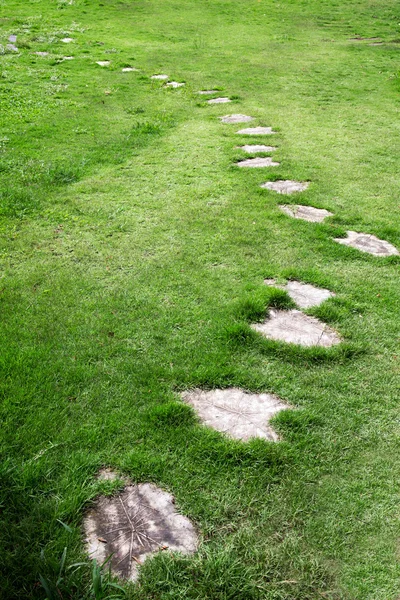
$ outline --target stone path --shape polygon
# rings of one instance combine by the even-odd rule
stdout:
[[[347,231],[347,238],[335,238],[335,241],[343,245],[346,245],[357,249],[363,252],[366,252],[376,256],[382,257],[394,255],[399,255],[397,248],[388,242],[380,239],[373,235],[369,234],[359,233],[352,231]]]
[[[280,180],[276,181],[263,183],[260,187],[282,194],[288,195],[293,193],[305,191],[309,186],[309,182],[299,182],[291,180]]]
[[[243,160],[237,163],[237,166],[241,167],[254,168],[271,167],[275,166],[279,166],[280,162],[275,162],[269,157],[258,157],[254,158]]]
[[[289,409],[288,405],[284,404],[276,395],[263,393],[259,394],[249,393],[237,388],[217,389],[209,391],[197,389],[182,393],[183,400],[192,406],[206,425],[211,427],[234,438],[246,441],[255,437],[263,438],[272,441],[278,441],[279,437],[269,424],[269,420],[276,414],[282,410]]]
[[[172,495],[149,483],[134,485],[128,485],[119,495],[108,497],[103,496],[98,498],[93,509],[86,514],[83,524],[86,541],[86,548],[90,558],[96,559],[100,565],[111,555],[111,568],[114,575],[130,580],[137,580],[140,565],[150,556],[160,551],[176,551],[188,554],[195,552],[198,545],[198,538],[192,523],[185,517],[178,513]],[[113,479],[109,472],[106,478]]]
[[[323,289],[307,284],[296,281],[288,281],[285,285],[277,284],[276,279],[268,279],[264,280],[265,285],[276,287],[285,290],[299,308],[306,309],[318,306],[328,299],[335,296],[335,294],[327,289]]]
[[[246,145],[237,147],[248,153],[253,154],[264,152],[272,152],[276,150],[277,148],[273,146],[261,145]]]
[[[231,124],[233,124],[242,123],[252,121],[253,117],[241,114],[234,114],[230,115],[226,115],[218,118],[224,123]]]
[[[334,214],[324,209],[318,209],[313,207],[301,205],[279,205],[279,207],[284,213],[293,218],[305,220],[311,222],[323,222],[325,218],[329,216],[333,216]]]
[[[238,131],[237,134],[250,135],[271,135],[277,133],[273,131],[271,127],[255,127],[253,128],[246,128]]]

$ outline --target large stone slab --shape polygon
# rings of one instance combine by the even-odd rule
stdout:
[[[359,233],[352,231],[347,231],[347,238],[335,238],[335,241],[343,245],[350,246],[364,252],[377,256],[383,257],[393,255],[399,255],[397,248],[388,242],[380,239],[373,235],[369,234]]]
[[[334,215],[325,209],[318,209],[313,207],[301,205],[280,205],[279,207],[284,213],[293,218],[304,220],[311,222],[323,222],[326,217]]]
[[[280,162],[275,162],[269,157],[257,157],[254,158],[243,160],[237,163],[238,167],[255,168],[259,168],[268,167],[279,166]]]
[[[237,134],[250,135],[271,135],[277,133],[273,131],[271,127],[254,127],[252,128],[247,128],[237,131]]]
[[[239,148],[246,152],[250,154],[254,154],[264,152],[272,152],[276,150],[277,148],[273,146],[264,145],[260,144],[261,145],[247,145],[239,146]]]
[[[262,188],[277,192],[278,193],[287,195],[306,190],[309,186],[309,182],[299,182],[291,180],[279,180],[277,181],[267,182],[261,185]]]
[[[307,284],[296,281],[289,281],[284,285],[280,285],[276,283],[276,280],[272,279],[267,279],[263,282],[269,286],[277,287],[286,291],[299,308],[307,309],[313,307],[318,306],[327,299],[336,295],[334,293],[326,289],[320,288]]]
[[[151,76],[151,79],[156,80],[168,80],[169,78],[169,76],[165,74],[159,74]]]
[[[136,485],[128,485],[119,495],[108,497],[102,496],[96,501],[94,506],[84,517],[83,527],[86,539],[86,549],[91,559],[96,559],[100,564],[111,555],[111,571],[117,576],[131,580],[137,579],[140,566],[149,556],[162,550],[177,551],[187,554],[195,552],[198,544],[198,538],[194,528],[189,519],[179,514],[175,508],[173,496],[152,484],[144,483]]]
[[[262,323],[257,323],[250,325],[253,329],[269,339],[295,344],[308,347],[315,346],[329,347],[338,344],[341,340],[338,334],[331,328],[317,319],[309,316],[297,310],[270,310],[268,318]]]
[[[219,97],[217,98],[211,99],[206,102],[209,104],[219,104],[230,103],[231,101],[231,99],[227,97]]]
[[[165,85],[169,87],[176,88],[177,88],[181,87],[185,85],[185,83],[181,82],[172,81],[165,84]]]
[[[241,114],[234,114],[230,115],[226,115],[218,118],[224,123],[231,124],[232,124],[248,122],[253,120],[253,117]]]
[[[182,393],[182,398],[194,408],[203,422],[207,425],[234,438],[246,441],[254,437],[258,437],[274,441],[279,439],[277,434],[269,424],[269,420],[279,411],[290,408],[275,395],[264,393],[257,394],[249,393],[237,388],[219,389],[208,391],[197,389]]]

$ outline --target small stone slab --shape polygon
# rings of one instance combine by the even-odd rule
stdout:
[[[217,98],[211,99],[206,102],[209,104],[219,104],[230,103],[231,101],[231,99],[227,97],[219,97]]]
[[[279,166],[280,162],[275,162],[269,157],[258,157],[254,158],[243,160],[237,163],[238,167],[257,168],[268,167]]]
[[[185,85],[185,83],[181,82],[172,81],[165,84],[168,87],[177,88],[181,87]]]
[[[110,65],[110,61],[96,61],[96,65],[97,64],[102,67],[105,67]]]
[[[270,339],[295,344],[307,347],[314,346],[329,347],[333,345],[339,344],[341,340],[338,334],[331,328],[317,319],[309,316],[297,310],[270,310],[268,319],[261,323],[252,324],[251,327],[265,337]]]
[[[277,193],[282,194],[288,195],[293,193],[305,191],[309,186],[309,182],[300,182],[289,180],[279,180],[271,182],[267,182],[261,185],[262,188],[277,192]]]
[[[124,67],[123,69],[122,67],[122,72],[132,72],[137,71],[135,72],[139,71],[139,69],[131,67]]]
[[[400,254],[396,247],[384,240],[382,240],[373,235],[369,234],[360,233],[352,231],[347,231],[347,238],[335,238],[335,241],[341,244],[355,248],[363,252],[369,253],[373,255],[383,257],[393,255],[398,255]]]
[[[218,118],[224,123],[231,124],[233,124],[247,122],[252,121],[253,117],[241,114],[234,114],[230,115],[226,115]]]
[[[263,282],[267,285],[275,287],[285,290],[299,308],[306,309],[317,306],[321,304],[330,297],[335,297],[334,293],[326,289],[320,288],[307,284],[296,281],[289,281],[284,285],[277,284],[275,279],[267,279]]]
[[[207,95],[214,94],[218,92],[218,90],[202,90],[197,92],[197,93],[203,95]]]
[[[257,437],[274,441],[278,441],[279,437],[269,424],[269,420],[280,411],[289,408],[277,396],[265,393],[257,394],[249,393],[237,388],[206,391],[196,389],[182,393],[183,400],[192,406],[205,424],[236,439],[246,441],[252,438]]]
[[[6,45],[6,48],[8,51],[17,52],[19,51],[17,47],[14,44],[10,43]]]
[[[12,43],[16,43],[17,41],[17,36],[15,35],[10,35],[8,39],[8,41]]]
[[[165,74],[157,74],[159,75],[155,75],[151,76],[151,79],[156,80],[168,80],[169,78],[169,76]]]
[[[278,205],[282,212],[293,218],[304,220],[309,222],[322,223],[326,217],[334,215],[325,209],[318,209],[313,207],[301,205]]]
[[[40,57],[44,57],[48,56],[49,53],[44,51],[42,52],[43,51],[39,51],[35,52],[36,55]]]
[[[195,552],[198,544],[198,538],[194,528],[189,519],[179,514],[174,505],[174,497],[151,483],[126,486],[122,493],[115,496],[98,498],[93,509],[86,514],[83,524],[86,540],[86,548],[91,559],[96,559],[100,564],[111,555],[111,570],[117,576],[130,580],[137,580],[140,565],[151,555],[162,550],[178,551],[187,554]]]
[[[239,148],[248,153],[253,154],[263,152],[272,152],[276,150],[277,148],[273,146],[261,145],[243,145],[245,146],[240,146]]]
[[[66,43],[70,43],[74,41],[73,38],[67,37],[62,39],[61,38],[61,42]]]
[[[65,56],[64,55],[63,60],[72,60],[75,58],[72,56]]]

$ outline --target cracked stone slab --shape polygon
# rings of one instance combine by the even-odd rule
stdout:
[[[151,79],[156,80],[168,80],[169,78],[169,76],[165,74],[159,74],[151,76]]]
[[[307,347],[315,346],[328,347],[341,343],[341,339],[337,333],[331,328],[314,317],[311,317],[298,310],[270,310],[268,318],[262,323],[257,323],[250,325],[253,329],[269,339],[295,344]]]
[[[203,95],[209,95],[214,94],[218,92],[218,90],[201,90],[196,93]]]
[[[335,238],[335,241],[341,244],[355,248],[363,252],[369,253],[373,255],[383,257],[393,255],[399,255],[398,249],[387,241],[382,240],[371,234],[367,234],[351,231],[347,231],[347,238]]]
[[[278,181],[267,182],[261,185],[262,188],[277,192],[277,193],[286,195],[294,193],[299,192],[305,191],[309,186],[309,182],[299,182],[291,180],[276,180]]]
[[[278,166],[281,163],[273,161],[270,157],[256,157],[249,159],[243,160],[237,163],[237,166],[241,167],[254,168],[258,168]]]
[[[61,41],[61,42],[66,43],[70,43],[74,41],[73,38],[67,37],[66,38],[62,38]]]
[[[253,117],[241,114],[234,114],[230,115],[226,115],[221,117],[218,117],[223,123],[232,124],[248,122],[253,120]]]
[[[314,222],[319,223],[323,222],[325,218],[329,216],[333,216],[333,214],[325,209],[318,209],[313,207],[301,205],[279,205],[279,209],[287,215],[293,218],[304,220],[310,222]]]
[[[275,395],[264,393],[259,394],[249,393],[237,388],[230,388],[207,391],[196,389],[182,393],[183,400],[192,406],[205,424],[236,439],[246,441],[252,438],[257,437],[277,442],[280,438],[269,424],[269,420],[280,411],[290,408]]]
[[[261,145],[243,145],[245,146],[241,146],[237,147],[239,148],[246,152],[250,154],[254,154],[262,152],[272,152],[276,150],[277,148],[273,146]]]
[[[299,308],[306,309],[320,305],[329,298],[336,295],[328,289],[318,288],[310,284],[307,284],[292,280],[287,282],[285,285],[281,285],[277,284],[275,279],[267,279],[263,282],[267,285],[275,287],[285,290]]]
[[[219,104],[230,103],[231,101],[231,99],[227,97],[219,97],[217,98],[211,99],[206,102],[209,104]]]
[[[185,554],[194,553],[198,545],[198,538],[194,527],[188,518],[179,514],[175,508],[173,496],[152,484],[144,483],[136,485],[127,485],[119,495],[108,497],[102,496],[97,499],[93,508],[86,514],[83,523],[87,551],[91,559],[96,559],[100,564],[112,554],[110,562],[112,571],[116,576],[133,581],[137,579],[140,565],[150,556],[162,550],[177,551]]]
[[[139,69],[132,67],[124,67],[123,69],[122,67],[122,72],[135,72],[139,71]]]
[[[271,127],[254,127],[252,128],[247,128],[237,131],[237,134],[250,135],[271,135],[277,133],[273,131]]]
[[[184,86],[185,84],[184,82],[180,82],[172,81],[165,84],[166,86],[174,88],[178,88]]]
[[[105,67],[110,65],[110,61],[96,61],[96,65],[97,64],[102,67]]]

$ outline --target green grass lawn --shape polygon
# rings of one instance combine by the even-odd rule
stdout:
[[[400,314],[399,257],[377,258],[334,242],[348,230],[374,234],[400,248],[400,5],[394,0],[102,0],[0,0],[0,182],[1,332],[0,597],[6,600],[46,597],[39,576],[55,584],[64,548],[68,548],[57,599],[95,598],[89,566],[69,570],[70,564],[86,561],[81,528],[83,514],[100,492],[111,493],[117,485],[95,479],[101,466],[113,467],[137,482],[153,482],[175,495],[177,508],[194,522],[202,543],[191,558],[161,553],[142,567],[139,585],[124,585],[127,598],[138,600],[394,600],[400,598],[399,526],[400,480]],[[296,409],[274,419],[281,443],[256,440],[243,444],[202,426],[191,409],[180,402],[179,392],[192,387],[233,387],[274,393]],[[292,278],[332,289],[337,295],[310,312],[336,329],[345,341],[333,349],[308,349],[262,340],[248,325],[263,318],[269,305],[289,305],[288,296],[264,285],[265,277]],[[246,155],[236,147],[242,143],[274,144],[279,168],[239,169],[233,164]],[[250,139],[234,134],[241,126],[222,124],[216,117],[231,113],[252,114],[254,125],[272,126],[277,135]],[[284,201],[326,208],[335,214],[321,225],[288,218],[277,206]],[[272,178],[312,181],[302,195],[282,197],[259,186]],[[216,88],[233,103],[210,107],[196,91]],[[159,72],[187,85],[175,90],[149,78]],[[9,35],[16,34],[19,53],[7,49]],[[379,37],[383,43],[354,39]],[[127,65],[141,71],[122,73]],[[109,59],[108,68],[95,64]]]

